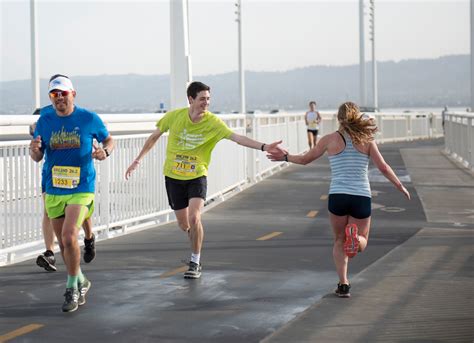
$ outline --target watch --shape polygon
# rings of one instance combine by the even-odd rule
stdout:
[[[106,157],[109,157],[110,155],[109,150],[108,152],[107,148],[103,148],[104,151],[106,155]]]

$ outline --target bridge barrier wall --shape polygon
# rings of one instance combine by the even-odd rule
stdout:
[[[447,112],[445,120],[445,150],[448,154],[467,168],[474,172],[474,114],[466,113],[455,113]]]
[[[97,171],[95,212],[93,216],[94,229],[98,240],[104,239],[132,232],[174,220],[174,214],[168,205],[162,172],[168,136],[163,135],[128,181],[124,177],[126,169],[138,154],[161,114],[130,115],[100,115],[114,136],[116,147],[112,155],[104,161],[94,163]],[[43,211],[41,188],[41,163],[32,162],[28,152],[29,140],[0,141],[0,266],[30,258],[44,249],[41,226]],[[207,205],[221,201],[287,166],[285,162],[276,163],[268,160],[263,152],[242,147],[228,140],[222,140],[215,148],[209,170]],[[267,143],[281,139],[291,153],[300,153],[308,149],[304,114],[281,114],[227,115],[220,116],[233,131]],[[440,120],[428,114],[377,114],[376,117],[380,130],[376,138],[379,142],[384,142],[435,137],[442,135]],[[37,116],[0,116],[0,135],[15,136],[22,132],[28,132],[28,125],[37,120]],[[320,128],[321,135],[329,134],[339,127],[334,113],[322,113],[323,119]],[[123,135],[125,131],[138,132],[133,134]]]

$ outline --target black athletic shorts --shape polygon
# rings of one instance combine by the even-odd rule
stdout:
[[[207,180],[206,175],[195,179],[189,180],[181,180],[175,179],[165,176],[165,182],[168,199],[170,207],[174,210],[179,210],[188,207],[189,203],[189,199],[194,198],[199,198],[206,199],[207,189]]]
[[[363,219],[367,218],[371,216],[371,197],[353,195],[345,194],[330,194],[328,200],[328,208],[329,212],[335,215],[340,216],[344,216],[349,215],[355,218],[359,219]]]
[[[317,137],[318,133],[318,130],[316,129],[307,129],[307,133],[308,132],[312,133],[314,137]]]

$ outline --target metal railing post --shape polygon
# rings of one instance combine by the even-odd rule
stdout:
[[[254,149],[246,149],[247,163],[247,177],[250,183],[255,183],[257,179],[257,151]],[[257,119],[255,114],[247,114],[246,117],[247,123],[251,122],[247,131],[247,136],[255,140],[258,140],[259,136],[257,124]]]
[[[110,173],[110,157],[101,162],[100,171],[101,171],[99,188],[100,196],[100,218],[101,224],[106,226],[106,230],[104,230],[104,236],[107,237],[109,236],[110,222],[110,212],[111,208],[110,195],[110,184],[111,180]]]
[[[472,126],[473,124],[473,119],[471,116],[470,118],[466,118],[466,140],[467,144],[465,146],[466,163],[468,168],[474,171],[474,167],[473,163],[474,159],[474,154],[473,133],[474,127]]]

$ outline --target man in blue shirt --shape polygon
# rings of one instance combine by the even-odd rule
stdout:
[[[51,222],[45,210],[44,210],[42,222],[42,231],[46,250],[37,257],[36,264],[47,271],[52,272],[56,271],[57,269],[55,265],[56,261],[54,253],[54,233]],[[92,219],[87,217],[83,224],[84,234],[84,253],[83,258],[86,263],[90,263],[95,257],[95,237],[92,231]],[[41,115],[48,112],[54,112],[55,110],[51,104],[40,109],[35,110],[35,114]],[[45,179],[43,176],[45,170],[46,164],[43,165],[41,190],[43,195],[43,201],[45,196]],[[30,126],[30,135],[34,137],[34,132],[36,128],[36,122]],[[62,77],[65,75],[57,74],[50,78],[49,82],[58,77]]]
[[[105,160],[112,151],[114,144],[113,140],[99,116],[95,113],[74,105],[76,92],[70,79],[66,76],[60,76],[52,79],[49,85],[49,96],[55,111],[48,111],[41,115],[37,123],[35,132],[30,144],[30,157],[38,163],[46,155],[45,167],[43,175],[46,192],[45,201],[45,206],[48,216],[51,220],[67,270],[68,275],[64,302],[62,308],[63,312],[72,312],[85,303],[85,296],[90,287],[91,283],[83,274],[80,267],[80,251],[78,243],[78,232],[85,219],[91,217],[94,207],[95,173],[92,159]],[[101,148],[92,144],[94,139],[103,144]]]

